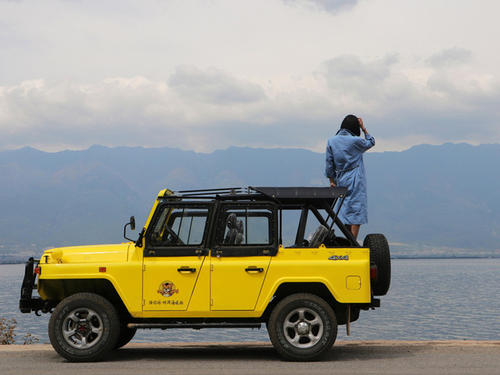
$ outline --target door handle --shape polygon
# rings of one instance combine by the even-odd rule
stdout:
[[[244,270],[247,272],[258,272],[260,273],[264,271],[264,269],[262,268],[252,267],[248,267]]]
[[[181,267],[177,269],[178,272],[183,273],[192,273],[196,272],[196,268],[185,267]]]

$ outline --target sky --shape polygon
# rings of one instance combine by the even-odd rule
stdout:
[[[42,1],[0,0],[0,151],[28,146],[48,151],[86,148],[94,144],[113,146],[173,147],[204,152],[235,146],[262,147],[297,147],[323,152],[327,138],[335,134],[344,116],[351,113],[363,118],[367,129],[378,141],[373,151],[403,150],[420,143],[440,144],[447,142],[500,143],[500,51],[498,47],[500,2],[485,0],[251,0],[164,0],[118,1],[48,0]]]

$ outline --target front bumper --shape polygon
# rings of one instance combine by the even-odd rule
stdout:
[[[51,306],[50,301],[45,301],[38,297],[32,297],[33,291],[35,287],[36,275],[34,272],[34,264],[39,261],[33,258],[29,258],[29,259],[26,263],[25,272],[21,289],[21,295],[19,303],[19,308],[22,313],[30,313],[34,311],[38,314],[39,311],[45,312],[49,312],[51,310]]]

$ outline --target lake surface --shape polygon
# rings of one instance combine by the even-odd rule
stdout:
[[[500,259],[393,259],[392,264],[392,275],[391,288],[387,296],[381,297],[381,307],[375,310],[361,311],[360,319],[352,324],[350,337],[345,336],[345,326],[339,326],[338,340],[496,340],[500,340]],[[40,317],[30,314],[21,314],[18,309],[19,294],[25,265],[0,265],[0,317],[15,318],[18,323],[16,331],[18,343],[23,343],[22,337],[28,332],[39,337],[41,343],[49,343],[47,331],[49,315],[44,314]],[[195,342],[218,341],[269,341],[265,327],[261,329],[208,329],[196,331],[191,329],[161,330],[139,330],[133,341],[138,342],[170,342],[189,341]]]

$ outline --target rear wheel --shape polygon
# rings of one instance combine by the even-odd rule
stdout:
[[[388,242],[386,238],[383,234],[368,234],[365,238],[362,246],[370,249],[370,261],[377,266],[377,277],[375,281],[372,281],[372,288],[374,295],[379,296],[387,294],[390,286],[391,272],[390,252]]]
[[[280,355],[285,359],[295,361],[309,361],[318,359],[332,347],[337,335],[337,323],[334,311],[323,299],[315,295],[305,294],[294,294],[285,298],[276,305],[271,314],[268,323],[268,330],[271,341],[273,345]]]
[[[52,345],[59,354],[71,362],[83,362],[100,360],[105,354],[115,347],[120,333],[119,320],[115,309],[109,301],[98,295],[90,293],[79,293],[65,299],[59,303],[52,314],[49,323],[49,337]]]

